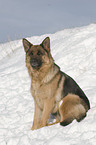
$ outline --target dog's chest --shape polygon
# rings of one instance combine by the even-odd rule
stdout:
[[[53,96],[54,88],[52,89],[51,85],[45,85],[47,84],[42,85],[38,83],[35,83],[31,85],[31,90],[33,97],[36,97],[34,98],[39,97],[37,98],[42,99],[51,98],[49,97]]]
[[[54,94],[56,90],[56,88],[55,84],[53,88],[52,86],[54,85],[48,84],[40,85],[40,84],[36,82],[37,83],[32,83],[31,88],[31,92],[34,99],[38,105],[39,106],[41,107],[39,108],[43,108],[44,104],[44,102],[48,99],[52,99],[50,98],[54,97]]]
[[[44,91],[45,93],[44,88],[42,92],[42,86],[39,86],[41,85],[37,82],[34,83],[32,83],[31,86],[31,92],[33,97],[35,101],[42,110],[43,108],[44,104],[44,100],[46,93],[45,95]]]

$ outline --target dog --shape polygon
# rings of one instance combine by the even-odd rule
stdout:
[[[79,122],[80,121],[85,118],[87,112],[90,108],[90,104],[88,99],[85,94],[75,81],[69,76],[60,70],[59,66],[55,64],[52,56],[50,50],[50,38],[46,37],[40,45],[34,45],[30,43],[27,39],[23,38],[23,43],[24,49],[26,53],[26,66],[28,70],[30,78],[31,78],[31,93],[34,99],[35,107],[34,119],[33,123],[32,130],[38,129],[45,126],[52,125],[58,123],[60,123],[60,125],[65,126],[69,124],[75,119]],[[48,122],[49,118],[51,113],[55,118],[56,120],[54,123],[50,124]]]

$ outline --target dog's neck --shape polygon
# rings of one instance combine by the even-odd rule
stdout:
[[[60,69],[56,64],[52,66],[50,70],[49,68],[49,70],[45,77],[43,78],[42,83],[46,84],[50,82],[58,73],[60,70]]]
[[[59,66],[57,66],[56,64],[51,66],[50,67],[49,71],[46,71],[45,74],[42,70],[41,72],[37,71],[38,72],[34,73],[34,76],[32,75],[31,79],[33,83],[34,81],[39,83],[42,84],[46,84],[50,82],[55,76],[56,75],[57,75],[60,70]]]

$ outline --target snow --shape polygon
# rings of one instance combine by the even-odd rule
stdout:
[[[34,110],[34,104],[33,99],[30,92],[30,80],[25,63],[25,54],[24,49],[22,45],[22,40],[18,40],[6,43],[0,45],[0,49],[1,53],[0,58],[0,145],[63,145],[61,144],[70,145],[96,145],[96,98],[95,94],[96,90],[96,24],[90,24],[90,25],[78,28],[71,29],[67,29],[57,32],[54,34],[47,34],[40,36],[35,36],[27,39],[34,44],[40,44],[46,36],[49,36],[51,40],[51,49],[52,55],[55,61],[61,68],[61,70],[65,72],[76,80],[76,81],[84,91],[88,97],[92,108],[88,111],[87,116],[84,120],[79,123],[74,120],[69,126],[63,127],[58,124],[51,126],[32,131],[31,129],[33,120]]]

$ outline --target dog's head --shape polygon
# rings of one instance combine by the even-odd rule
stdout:
[[[39,71],[46,68],[50,67],[50,65],[51,65],[53,61],[50,51],[50,41],[49,37],[46,37],[40,45],[34,45],[29,42],[29,41],[24,38],[23,41],[24,51],[25,49],[26,55],[26,64],[27,68],[34,72],[35,71]]]

